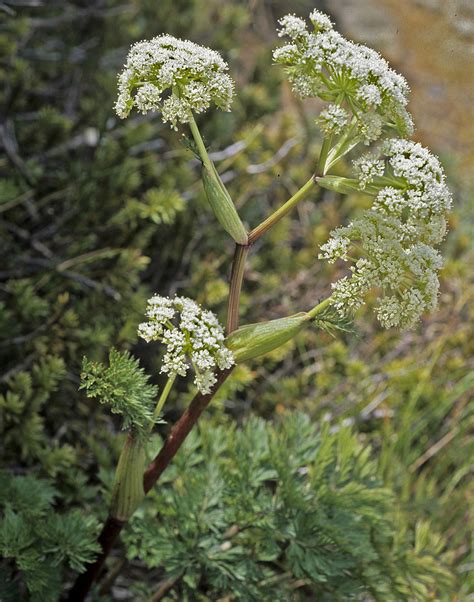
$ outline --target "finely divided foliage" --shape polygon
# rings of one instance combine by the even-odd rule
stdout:
[[[28,599],[41,602],[50,602],[59,598],[63,579],[68,567],[76,571],[82,571],[87,563],[93,560],[100,547],[96,541],[98,523],[94,517],[73,509],[65,513],[54,505],[58,493],[48,480],[39,479],[35,476],[14,476],[0,471],[0,557],[4,560],[0,565],[0,600],[8,602],[27,599],[17,575],[20,570],[28,591]],[[8,565],[16,565],[17,569],[10,578]]]
[[[216,381],[215,370],[229,368],[235,363],[231,352],[224,344],[224,332],[215,315],[211,312],[203,309],[191,299],[183,297],[168,298],[156,295],[149,300],[147,311],[148,321],[139,325],[139,335],[147,341],[161,341],[167,348],[163,361],[161,372],[170,375],[176,374],[184,377],[188,370],[190,361],[195,371],[195,384],[201,393],[209,393],[213,385]]]
[[[229,111],[233,94],[233,81],[227,73],[228,66],[217,52],[199,45],[167,35],[163,35],[154,38],[150,41],[139,42],[132,46],[127,58],[124,69],[119,76],[119,93],[115,108],[119,117],[126,118],[134,105],[142,114],[151,111],[161,111],[163,122],[169,122],[173,128],[177,130],[177,123],[187,123],[190,118],[190,110],[200,113],[208,109],[213,101],[221,110]]]
[[[199,584],[205,583],[207,600],[230,598],[247,602],[309,600],[328,602],[355,600],[403,601],[424,602],[429,599],[432,583],[449,584],[449,573],[438,565],[436,535],[425,541],[415,533],[418,556],[412,556],[411,533],[403,531],[401,518],[393,511],[396,506],[394,497],[375,476],[378,470],[371,457],[371,449],[345,427],[331,434],[328,423],[321,429],[302,414],[292,413],[273,424],[252,418],[237,429],[233,424],[218,427],[204,423],[192,433],[170,468],[172,475],[155,490],[125,532],[128,558],[139,559],[151,569],[163,568],[168,576],[180,576],[175,591],[175,600],[194,600]]]
[[[99,399],[100,403],[110,405],[112,413],[121,415],[123,419],[123,428],[132,430],[136,436],[146,437],[153,419],[153,407],[158,390],[156,386],[149,383],[149,377],[139,365],[138,361],[128,352],[121,353],[112,348],[109,355],[109,366],[91,361],[84,357],[83,366],[81,389],[85,389],[88,397]]]

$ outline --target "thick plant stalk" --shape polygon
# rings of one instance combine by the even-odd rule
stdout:
[[[86,566],[85,572],[78,576],[72,588],[69,593],[68,598],[69,602],[79,602],[84,601],[92,586],[99,576],[104,563],[112,549],[115,542],[123,527],[126,523],[115,518],[109,515],[98,538],[98,542],[101,547],[101,552],[93,563]]]
[[[198,393],[172,429],[159,453],[145,470],[143,484],[145,495],[153,487],[172,460],[204,410],[230,374],[233,368],[218,372],[217,380],[209,394]],[[239,315],[240,295],[243,279],[246,258],[251,245],[292,209],[301,200],[305,197],[317,182],[314,175],[291,199],[250,233],[248,244],[242,245],[236,244],[231,274],[228,307],[227,331],[228,335],[239,327]],[[78,576],[68,596],[68,600],[72,602],[80,602],[84,600],[97,579],[112,548],[126,522],[109,515],[104,525],[98,540],[102,550],[94,562],[86,566],[85,572]]]
[[[217,380],[209,394],[200,394],[196,395],[189,406],[183,413],[178,421],[173,427],[164,444],[160,451],[146,469],[143,482],[145,493],[149,492],[174,457],[202,413],[208,405],[218,390],[230,374],[233,368],[218,372]]]
[[[228,304],[227,327],[227,334],[229,334],[239,327],[239,319],[240,297],[243,280],[246,259],[249,251],[249,246],[236,244],[232,266]]]
[[[144,497],[143,485],[140,476],[144,469],[145,463],[145,449],[141,441],[129,434],[120,456],[116,471],[115,480],[110,507],[110,515],[120,521],[126,521],[132,516]]]
[[[217,380],[209,394],[198,393],[173,427],[162,448],[153,461],[149,465],[144,474],[143,486],[145,493],[149,492],[172,460],[204,410],[208,405],[218,390],[232,372],[232,368],[217,373]],[[114,544],[127,521],[121,520],[109,515],[104,525],[98,540],[102,550],[94,562],[86,566],[85,572],[79,575],[67,599],[72,602],[81,602],[85,599],[95,581],[98,579],[105,561],[112,549]]]
[[[272,214],[250,232],[248,236],[248,243],[244,245],[236,243],[232,267],[228,305],[227,328],[227,334],[231,333],[239,327],[239,318],[240,296],[245,268],[245,264],[248,253],[253,244],[280,220],[285,216],[302,200],[303,200],[318,183],[317,178],[317,174],[314,174],[294,195]]]

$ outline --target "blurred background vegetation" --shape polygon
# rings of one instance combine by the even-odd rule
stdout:
[[[232,114],[212,113],[199,119],[212,155],[246,222],[252,227],[299,188],[313,170],[320,143],[314,121],[319,104],[295,100],[280,69],[270,65],[277,19],[288,11],[304,16],[315,6],[330,13],[342,32],[381,51],[408,80],[413,90],[411,108],[418,129],[415,137],[441,156],[456,200],[445,248],[439,309],[410,333],[380,330],[369,311],[357,317],[357,333],[337,337],[310,331],[267,357],[237,371],[208,412],[207,421],[218,426],[231,418],[241,425],[252,415],[281,421],[302,410],[315,423],[329,423],[334,430],[351,424],[360,444],[373,446],[379,478],[394,491],[398,507],[413,529],[427,520],[442,539],[439,554],[455,575],[450,594],[436,594],[428,599],[474,600],[472,436],[474,402],[472,229],[474,177],[474,91],[471,83],[474,60],[474,10],[469,0],[375,0],[351,1],[96,0],[59,3],[27,0],[0,2],[0,251],[0,446],[2,467],[14,475],[32,474],[49,480],[57,490],[56,507],[94,508],[99,493],[110,480],[118,448],[115,422],[78,390],[81,358],[103,359],[109,347],[132,350],[160,386],[158,349],[137,341],[135,330],[151,293],[189,295],[224,317],[232,246],[227,236],[218,230],[203,196],[196,162],[175,134],[155,117],[133,115],[123,123],[115,117],[116,75],[132,42],[166,32],[221,50],[238,85]],[[275,318],[308,308],[327,292],[338,270],[317,260],[318,247],[333,229],[365,204],[363,196],[342,200],[327,190],[307,200],[256,245],[248,264],[242,304],[242,322]],[[191,394],[183,387],[168,405],[167,420],[174,421]],[[128,576],[125,569],[116,581],[126,592]]]

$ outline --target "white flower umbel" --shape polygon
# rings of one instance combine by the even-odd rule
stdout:
[[[389,140],[383,145],[381,158],[370,153],[354,162],[360,188],[375,197],[372,208],[347,226],[334,230],[328,242],[321,247],[320,257],[332,262],[337,260],[352,261],[350,277],[345,277],[333,284],[332,302],[342,314],[363,304],[366,293],[375,288],[380,291],[376,313],[383,326],[413,327],[423,312],[436,307],[439,285],[437,274],[443,262],[434,246],[441,242],[446,232],[446,214],[451,205],[451,195],[445,183],[445,176],[438,159],[420,144],[405,140]]]
[[[341,133],[344,127],[348,124],[349,118],[349,114],[341,107],[332,103],[326,109],[321,112],[317,121],[320,128],[326,136],[329,136]]]
[[[368,153],[353,162],[354,169],[358,177],[360,188],[364,189],[367,185],[372,183],[375,177],[380,177],[384,174],[385,168],[385,162],[376,156],[370,153]]]
[[[230,110],[233,94],[233,81],[227,73],[228,66],[218,53],[208,48],[167,35],[161,35],[149,41],[138,42],[131,47],[123,70],[119,77],[119,95],[114,107],[119,117],[126,118],[134,106],[141,112],[161,111],[163,122],[169,122],[175,130],[178,123],[188,123],[190,112],[200,113],[208,109],[212,102],[221,109],[226,111]]]
[[[233,353],[224,345],[224,332],[215,315],[211,312],[203,309],[195,302],[188,298],[178,296],[171,298],[156,295],[149,299],[146,314],[149,320],[139,325],[138,332],[140,336],[148,342],[153,341],[161,341],[166,347],[166,352],[164,356],[161,371],[169,376],[176,375],[185,376],[191,364],[195,369],[195,377],[194,382],[200,392],[206,394],[211,392],[212,387],[216,381],[215,370],[230,368],[234,363]]]
[[[374,50],[346,39],[334,30],[330,18],[316,10],[310,14],[310,20],[313,26],[312,32],[308,30],[303,20],[293,15],[287,15],[280,20],[281,29],[278,35],[290,37],[291,43],[274,50],[274,60],[278,63],[285,65],[293,90],[301,97],[317,97],[342,107],[351,114],[351,134],[368,143],[380,137],[384,127],[393,127],[402,135],[411,135],[413,128],[412,119],[406,109],[409,88],[404,78],[389,67],[388,63]]]

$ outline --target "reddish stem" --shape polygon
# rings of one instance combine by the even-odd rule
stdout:
[[[202,413],[231,372],[232,368],[219,372],[217,376],[217,381],[209,394],[197,394],[178,420],[173,427],[164,444],[160,451],[147,468],[144,474],[144,489],[146,494],[152,488],[171,461],[181,446]]]
[[[150,491],[173,458],[196,423],[202,413],[232,371],[231,368],[218,373],[217,380],[209,394],[198,393],[173,427],[160,451],[144,472],[144,487],[146,494]],[[102,550],[96,560],[87,566],[85,572],[79,575],[68,596],[69,602],[82,602],[86,597],[92,586],[99,576],[105,561],[111,550],[126,521],[120,521],[113,517],[109,516],[104,525],[98,540]]]
[[[99,536],[98,541],[102,549],[101,552],[94,562],[87,565],[85,572],[78,576],[68,596],[68,601],[75,602],[83,601],[86,597],[101,571],[102,567],[125,523],[109,515],[106,521]]]

